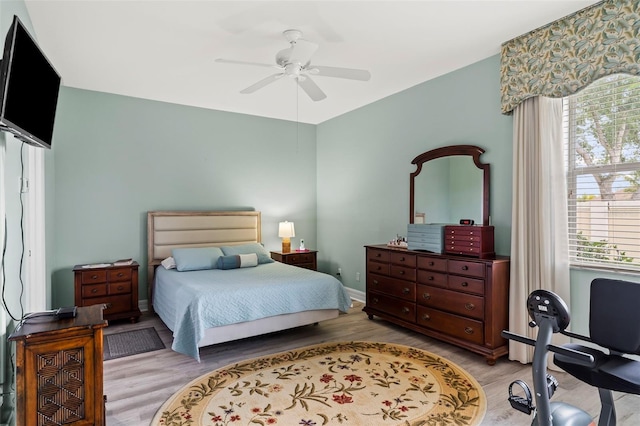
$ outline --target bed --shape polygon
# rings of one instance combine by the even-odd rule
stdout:
[[[337,317],[341,311],[346,312],[352,303],[341,282],[329,275],[273,261],[261,244],[261,214],[257,211],[151,211],[147,213],[148,247],[148,281],[150,309],[157,314],[173,333],[172,349],[199,360],[199,348],[224,342],[316,323]],[[190,271],[186,266],[201,263],[205,253],[207,262],[219,253],[219,257],[212,263],[213,268],[205,265]],[[237,258],[251,267],[228,266],[227,260],[238,262]],[[166,267],[168,258],[182,264],[182,268]]]

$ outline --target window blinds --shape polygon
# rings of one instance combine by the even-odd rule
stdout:
[[[576,94],[564,99],[564,121],[565,156],[567,168],[569,244],[571,265],[640,271],[640,77],[618,74],[601,78]]]

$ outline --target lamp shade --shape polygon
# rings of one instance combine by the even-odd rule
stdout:
[[[286,222],[280,222],[279,225],[279,229],[278,236],[281,238],[286,238],[295,237],[294,223],[292,222],[284,221]]]

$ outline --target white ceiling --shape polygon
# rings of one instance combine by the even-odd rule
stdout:
[[[501,43],[597,2],[592,0],[518,0],[376,1],[289,1],[137,0],[25,0],[37,40],[62,77],[65,86],[193,106],[317,124],[446,73],[499,53]],[[319,65],[366,69],[372,73],[371,81],[365,82],[318,76],[312,77],[328,97],[313,103],[292,79],[284,78],[252,94],[239,94],[241,90],[277,71],[266,67],[217,63],[216,58],[275,64],[275,53],[289,46],[281,33],[291,28],[302,30],[304,38],[320,45],[310,63]]]

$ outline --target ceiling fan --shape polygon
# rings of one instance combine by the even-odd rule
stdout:
[[[363,81],[368,81],[371,76],[369,71],[356,69],[315,65],[311,65],[310,60],[319,46],[302,38],[302,31],[290,29],[283,32],[284,37],[289,41],[290,47],[277,52],[275,59],[276,65],[223,59],[216,59],[216,62],[259,66],[266,67],[274,67],[281,71],[267,77],[239,92],[243,94],[250,94],[285,76],[295,79],[297,83],[313,101],[319,101],[326,98],[326,95],[315,82],[311,79],[311,75],[315,75]]]

